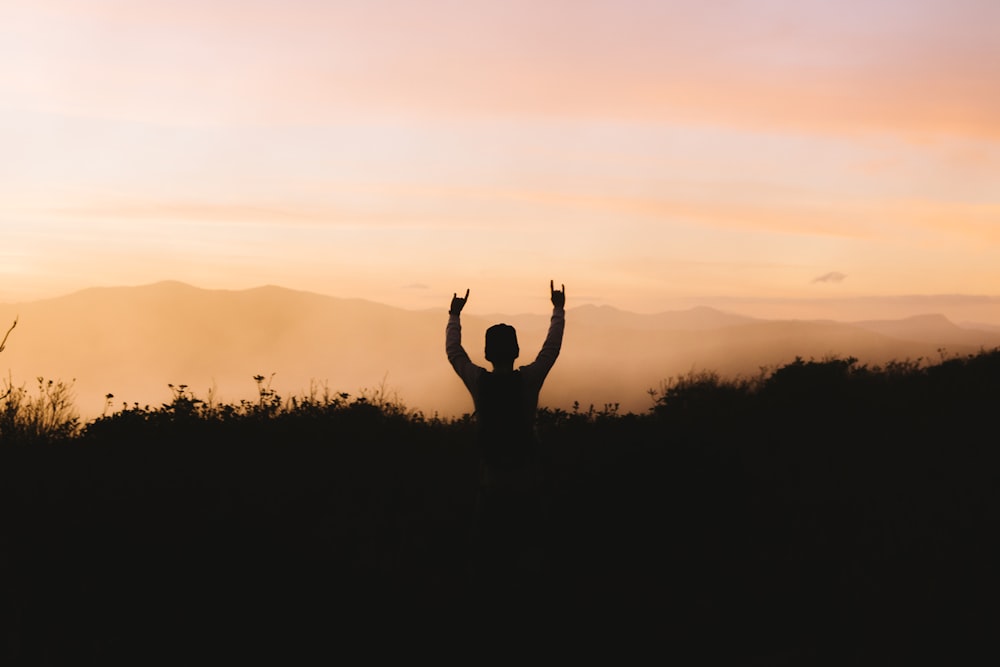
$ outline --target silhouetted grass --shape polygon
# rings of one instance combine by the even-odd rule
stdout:
[[[660,655],[737,663],[862,663],[941,655],[954,659],[982,644],[997,624],[1000,447],[994,428],[1000,389],[1000,350],[965,357],[869,366],[852,359],[800,360],[752,378],[727,379],[707,372],[674,378],[652,392],[647,414],[620,413],[617,407],[539,411],[538,428],[548,474],[545,555],[539,576],[508,623],[524,617],[549,629],[572,618],[577,649],[614,627],[656,642]],[[9,393],[0,432],[0,563],[5,570],[0,600],[0,642],[11,662],[102,660],[191,646],[198,636],[253,651],[304,645],[334,648],[350,629],[408,627],[448,617],[452,634],[474,627],[492,611],[472,565],[470,531],[475,511],[478,463],[472,418],[443,419],[410,410],[381,390],[357,397],[318,388],[305,396],[284,400],[259,375],[257,399],[224,405],[174,386],[172,401],[156,407],[124,406],[82,426],[67,410],[66,394],[43,381],[35,398]],[[33,430],[7,424],[41,424]]]
[[[34,394],[23,385],[16,385],[8,378],[0,389],[0,445],[37,445],[41,443],[66,440],[79,433],[80,421],[73,404],[72,385],[39,377],[37,381],[37,390]]]

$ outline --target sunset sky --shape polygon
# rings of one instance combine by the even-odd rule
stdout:
[[[446,307],[452,292],[471,287],[470,310],[543,312],[550,278],[567,285],[571,306],[589,301],[647,313],[715,297],[775,299],[917,294],[1000,294],[1000,3],[993,0],[419,0],[1,0],[0,13],[0,303],[33,300],[96,285],[135,285],[173,278],[202,287],[236,289],[271,284],[416,308]]]

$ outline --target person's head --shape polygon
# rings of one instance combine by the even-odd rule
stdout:
[[[501,323],[487,329],[485,337],[485,358],[495,366],[502,366],[512,364],[519,354],[519,348],[514,327]]]

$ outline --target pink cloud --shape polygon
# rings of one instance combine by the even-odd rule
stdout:
[[[844,132],[875,130],[918,136],[941,134],[1000,137],[1000,58],[994,28],[1000,21],[1000,5],[975,1],[883,4],[874,9],[870,4],[790,2],[727,5],[725,14],[706,3],[553,2],[379,3],[378,7],[316,3],[294,12],[285,3],[191,2],[48,2],[34,12],[24,9],[26,37],[0,68],[0,88],[24,105],[171,122],[313,123],[356,114],[448,115],[539,115],[717,123],[741,126]]]

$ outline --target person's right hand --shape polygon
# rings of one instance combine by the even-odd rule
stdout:
[[[449,314],[458,315],[464,307],[469,296],[469,290],[467,287],[466,293],[464,297],[458,297],[456,292],[454,293],[449,312]]]
[[[565,286],[561,284],[561,290],[554,290],[554,281],[550,280],[551,300],[555,308],[565,308]]]

